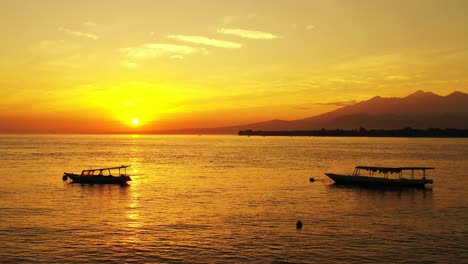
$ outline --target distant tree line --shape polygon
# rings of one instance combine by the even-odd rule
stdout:
[[[336,130],[328,130],[323,128],[320,130],[302,130],[280,131],[259,131],[247,130],[239,131],[238,135],[247,136],[327,136],[334,137],[332,136],[341,137],[420,137],[463,138],[468,137],[468,129],[462,129],[448,128],[442,129],[438,128],[420,129],[414,129],[410,127],[406,127],[402,129],[387,130],[385,129],[366,129],[362,127],[360,129],[350,130],[334,129]]]

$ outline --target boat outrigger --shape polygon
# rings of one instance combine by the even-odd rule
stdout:
[[[131,165],[121,165],[123,166],[92,169],[82,170],[81,174],[67,173],[66,171],[63,176],[63,180],[65,181],[69,178],[75,183],[103,184],[125,184],[129,181],[131,181],[130,175],[127,175],[126,170]],[[112,172],[117,173],[117,175],[113,175]]]
[[[324,173],[337,184],[359,185],[375,187],[402,187],[425,188],[425,184],[432,184],[434,180],[426,178],[426,170],[436,169],[432,167],[385,167],[363,166],[356,166],[352,175],[346,175],[330,173]],[[365,176],[360,174],[361,169],[362,170],[368,171],[369,175]],[[402,172],[410,172],[409,177]],[[388,175],[396,173],[396,176]],[[414,176],[417,171],[418,176]]]

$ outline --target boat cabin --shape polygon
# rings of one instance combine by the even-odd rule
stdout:
[[[374,177],[376,172],[385,178],[389,178],[389,174],[397,174],[399,179],[406,178],[403,172],[406,171],[410,173],[410,177],[413,181],[416,175],[417,179],[419,177],[422,179],[426,179],[426,170],[431,170],[436,168],[432,167],[385,167],[365,166],[356,166],[353,173],[353,176],[361,176],[361,170],[368,171],[370,177]]]
[[[80,176],[125,176],[127,175],[126,170],[126,168],[130,167],[130,165],[121,165],[123,166],[106,168],[92,169],[84,170],[82,171]],[[116,173],[118,175],[113,175],[112,172]]]

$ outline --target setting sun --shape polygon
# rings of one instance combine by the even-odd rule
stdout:
[[[41,1],[0,1],[0,30],[9,39],[0,43],[0,133],[120,133],[180,131],[184,129],[229,127],[273,120],[297,120],[319,115],[374,97],[404,97],[418,90],[427,90],[440,95],[447,95],[455,91],[467,92],[468,37],[467,28],[459,25],[468,25],[468,1],[459,0],[369,1],[286,0],[272,1],[164,1],[77,1],[73,6],[64,1],[45,0]],[[180,12],[180,3],[184,3],[184,12]]]

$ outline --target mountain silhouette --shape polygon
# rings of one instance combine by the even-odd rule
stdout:
[[[447,96],[440,96],[430,92],[417,91],[403,98],[385,98],[377,96],[365,101],[348,106],[320,115],[303,119],[291,121],[290,128],[298,130],[309,129],[355,129],[361,127],[376,129],[399,129],[404,127],[423,128],[457,128],[464,129],[468,128],[468,94],[459,92],[455,92]]]
[[[419,128],[423,129],[432,128],[447,128],[468,129],[468,94],[457,91],[445,96],[441,96],[430,92],[426,92],[419,90],[405,97],[401,98],[396,97],[388,98],[376,96],[368,100],[357,103],[353,105],[345,106],[330,112],[315,116],[291,121],[279,120],[273,120],[238,126],[211,128],[184,129],[168,131],[161,131],[158,133],[203,134],[236,134],[240,130],[254,130],[273,131],[296,130],[338,129],[358,129],[361,127],[368,129],[400,129],[406,127]]]

